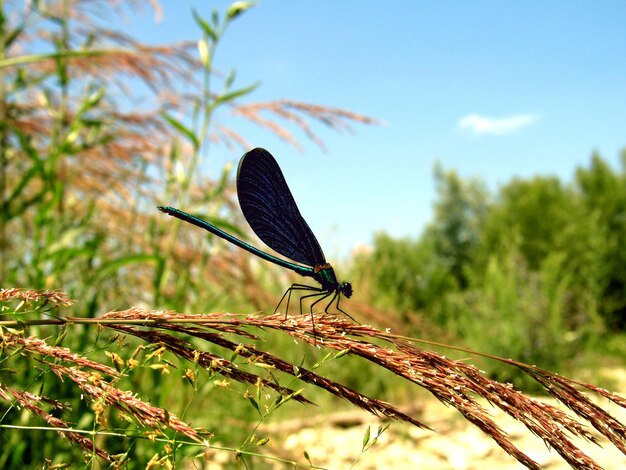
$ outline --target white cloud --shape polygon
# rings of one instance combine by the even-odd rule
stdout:
[[[501,118],[491,118],[476,114],[470,114],[459,120],[458,127],[462,130],[468,130],[477,135],[490,134],[505,134],[514,132],[538,120],[539,116],[532,114],[522,114]]]

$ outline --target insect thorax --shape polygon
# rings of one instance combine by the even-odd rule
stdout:
[[[319,265],[314,267],[314,277],[316,281],[320,283],[323,289],[329,291],[333,291],[338,287],[338,282],[335,274],[333,269],[330,264],[327,263],[323,265]]]
[[[337,291],[349,298],[352,294],[352,288],[350,283],[339,283],[332,266],[328,263],[314,267],[314,277],[321,285],[323,290],[332,291]]]

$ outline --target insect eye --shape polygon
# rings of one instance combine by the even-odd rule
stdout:
[[[344,283],[341,287],[341,292],[348,298],[352,295],[353,291],[352,292],[352,287],[350,283]]]

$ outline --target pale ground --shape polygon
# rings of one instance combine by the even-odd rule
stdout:
[[[407,425],[394,423],[379,439],[377,444],[361,456],[352,468],[361,470],[374,469],[481,469],[520,469],[525,468],[497,446],[494,441],[462,418],[456,410],[446,407],[434,399],[421,402],[421,411],[414,416],[438,431],[437,433],[421,430]],[[364,423],[342,428],[323,424],[287,431],[283,439],[278,435],[274,436],[267,451],[275,456],[279,448],[281,457],[293,458],[302,462],[303,451],[307,451],[314,465],[332,469],[348,469],[360,454],[364,432],[370,424],[372,436],[381,422],[367,416]],[[568,464],[555,452],[548,450],[542,441],[530,434],[524,426],[510,419],[497,409],[489,407],[497,423],[508,432],[515,445],[546,469],[569,469]],[[626,469],[626,457],[609,443],[603,448],[581,441],[575,441],[577,445],[605,469]],[[626,411],[604,400],[595,401],[622,422],[626,424]],[[620,370],[618,390],[626,396],[626,370]],[[610,374],[614,379],[617,372],[611,369]],[[555,402],[544,397],[545,401]]]

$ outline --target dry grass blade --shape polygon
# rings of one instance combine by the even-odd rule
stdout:
[[[524,424],[532,433],[542,439],[553,448],[569,463],[575,467],[590,468],[600,468],[587,456],[575,446],[567,436],[565,432],[575,436],[581,437],[597,444],[597,440],[587,429],[584,425],[576,421],[560,410],[550,405],[526,396],[509,385],[500,383],[484,376],[475,367],[460,361],[454,361],[456,373],[468,380],[465,386],[467,390],[481,396],[513,418]],[[423,350],[421,354],[430,355],[434,354]],[[413,346],[409,346],[413,351],[417,350]],[[450,403],[453,407],[456,403]],[[480,423],[475,423],[480,427]]]
[[[564,405],[576,413],[579,419],[550,404],[526,396],[511,386],[490,379],[472,365],[417,347],[408,339],[371,327],[328,315],[316,317],[315,334],[309,314],[285,317],[281,314],[261,317],[226,314],[181,314],[171,311],[155,311],[137,308],[127,310],[110,312],[99,318],[54,318],[37,321],[66,326],[75,323],[92,323],[140,338],[149,343],[160,346],[179,357],[196,363],[208,370],[241,382],[265,387],[306,404],[312,403],[298,392],[240,369],[238,365],[218,355],[199,350],[179,335],[185,335],[209,342],[234,352],[252,364],[279,371],[321,388],[372,413],[408,422],[420,427],[427,426],[383,401],[363,395],[343,385],[251,345],[244,345],[226,338],[224,334],[233,334],[252,340],[260,339],[249,329],[276,330],[301,341],[338,351],[337,355],[354,355],[375,364],[427,390],[443,403],[456,409],[468,420],[492,438],[504,450],[528,468],[540,468],[536,462],[515,446],[477,398],[482,398],[524,425],[558,453],[574,468],[596,469],[600,467],[573,443],[572,437],[578,437],[599,445],[598,437],[590,432],[589,423],[626,455],[626,427],[576,388],[583,387],[611,400],[615,404],[626,408],[626,399],[589,384],[582,384],[541,369],[508,359],[492,357],[524,370]],[[120,375],[111,368],[72,353],[67,349],[48,345],[42,340],[24,337],[7,330],[3,335],[3,347],[61,360],[74,366],[69,366],[42,360],[45,365],[62,379],[68,378],[77,384],[83,392],[97,402],[118,408],[131,415],[143,426],[158,429],[166,427],[197,441],[205,436],[166,411],[152,406],[100,378],[100,373],[116,378]],[[1,292],[4,300],[31,298],[66,298],[57,292],[54,296],[39,292],[5,290]],[[5,386],[3,397],[9,396]],[[79,369],[90,368],[90,373]]]
[[[112,312],[102,316],[107,320],[121,319],[135,321],[145,320],[156,321],[155,326],[175,331],[197,337],[229,349],[250,360],[269,365],[285,373],[330,392],[377,416],[384,416],[394,419],[405,421],[421,428],[430,429],[429,427],[382,400],[366,396],[341,384],[326,378],[309,370],[283,360],[271,354],[249,346],[243,347],[239,344],[228,340],[219,335],[202,330],[179,325],[181,321],[196,323],[201,326],[231,333],[240,331],[233,326],[241,321],[241,326],[257,321],[257,317],[247,317],[242,320],[237,316],[224,314],[184,315],[167,312],[148,311],[139,309],[130,309],[122,312]],[[218,367],[215,366],[217,359],[208,353],[198,351],[182,346],[182,340],[151,331],[130,330],[125,326],[111,325],[114,329],[127,332],[153,342],[160,342],[166,345],[169,350],[186,359],[195,360],[204,367],[209,367],[228,377],[242,382],[255,383],[259,380],[263,384],[283,393],[287,392],[293,394],[292,390],[276,388],[274,384],[250,374],[246,375],[225,359],[219,358]],[[309,322],[311,317],[304,316]],[[167,321],[176,321],[172,325]],[[279,315],[272,318],[283,318]],[[249,375],[256,379],[252,381]],[[295,399],[301,399],[296,395]]]
[[[574,388],[573,382],[566,378],[537,368],[531,368],[525,371],[543,385],[546,390],[554,397],[582,418],[592,424],[594,428],[612,442],[622,453],[626,454],[626,427],[621,423],[579,391]],[[626,408],[624,399],[611,393],[613,402],[620,405],[621,407]]]
[[[515,447],[472,396],[481,396],[527,426],[530,430],[558,452],[569,463],[576,468],[600,468],[597,464],[572,443],[565,433],[581,437],[593,442],[598,442],[583,425],[556,408],[526,396],[509,386],[486,378],[474,367],[463,362],[451,360],[441,355],[419,349],[403,340],[399,341],[389,334],[365,325],[356,325],[347,320],[327,316],[316,319],[317,342],[327,347],[341,351],[346,350],[383,367],[427,389],[442,402],[454,407],[467,419],[489,435],[507,452],[529,468],[538,468],[538,464]],[[280,315],[260,318],[249,318],[235,323],[239,326],[246,324],[280,330],[309,343],[315,342],[309,316],[292,316],[285,322]],[[582,412],[578,414],[598,428],[611,429],[611,441],[619,440],[618,449],[623,450],[623,426],[594,404],[595,415]],[[574,411],[588,408],[591,403],[570,391],[569,397],[560,400]],[[399,350],[383,348],[370,342],[357,340],[356,337],[376,338],[392,342]]]
[[[274,355],[259,350],[250,346],[243,347],[216,334],[180,325],[180,322],[188,322],[230,333],[239,331],[238,326],[253,324],[258,320],[255,316],[243,319],[239,316],[223,314],[183,315],[170,312],[147,311],[140,309],[130,309],[122,312],[111,312],[102,317],[107,320],[154,321],[153,325],[160,328],[165,328],[200,338],[227,348],[250,360],[259,361],[325,390],[377,416],[383,416],[408,422],[420,428],[430,429],[429,427],[382,400],[366,396],[345,386],[299,366],[282,360]],[[219,368],[214,367],[217,359],[208,353],[198,351],[182,346],[182,340],[151,331],[128,330],[126,326],[109,325],[114,329],[130,333],[150,341],[164,343],[170,351],[190,360],[197,360],[200,365],[213,369],[230,378],[243,382],[254,383],[259,379],[263,385],[276,389],[273,384],[250,374],[255,380],[237,369],[235,365],[220,357],[217,363]],[[275,327],[282,323],[282,315],[270,317],[277,322],[271,324]],[[309,322],[306,327],[311,328],[310,317],[305,315],[304,318]],[[294,392],[286,389],[289,394]],[[168,321],[175,321],[170,325]],[[203,356],[209,359],[202,360]]]
[[[459,371],[459,362],[450,360],[441,355],[411,347],[401,342],[397,351],[386,347],[382,347],[367,341],[356,340],[348,335],[387,339],[384,333],[368,325],[355,325],[347,320],[326,316],[317,320],[316,327],[317,341],[321,342],[327,347],[339,350],[349,350],[351,354],[357,355],[425,388],[443,403],[454,407],[468,420],[494,439],[498,445],[528,468],[540,468],[537,463],[517,448],[491,418],[485,409],[476,402],[469,392],[473,392],[481,396],[480,390],[472,390],[472,383]],[[298,317],[290,317],[290,334],[308,342],[312,341],[312,332],[307,323],[311,320],[306,315]]]
[[[260,350],[251,346],[244,347],[237,343],[228,340],[217,334],[199,331],[192,331],[188,328],[167,326],[168,329],[174,329],[182,333],[190,334],[226,348],[254,362],[270,365],[280,371],[298,378],[304,382],[315,385],[341,398],[345,399],[364,410],[378,416],[385,416],[389,418],[405,421],[421,428],[427,429],[431,428],[383,401],[364,395],[337,382],[328,379],[307,369],[282,360],[274,355]]]
[[[117,380],[121,375],[113,368],[71,352],[66,348],[48,345],[45,341],[37,338],[29,337],[2,330],[0,348],[6,358],[11,351],[24,355],[26,352],[49,370],[53,372],[62,380],[69,379],[79,386],[85,397],[90,399],[95,403],[96,423],[104,410],[103,405],[112,406],[133,417],[142,426],[152,429],[168,428],[198,442],[203,442],[209,433],[198,431],[164,409],[150,405],[136,397],[134,393],[121,390],[103,378],[103,374]],[[35,414],[42,417],[49,424],[55,427],[72,441],[79,444],[91,452],[93,448],[90,440],[75,432],[65,430],[71,427],[64,421],[53,417],[34,404],[43,401],[53,404],[57,408],[64,408],[56,401],[19,391],[14,391],[0,384],[4,391],[0,395],[7,400],[11,395],[22,405]],[[110,456],[100,449],[95,449],[99,455],[110,461]],[[20,292],[12,292],[13,298],[19,296]],[[91,369],[86,372],[81,368]]]
[[[6,386],[0,382],[0,397],[8,401],[12,398],[21,406],[36,415],[40,417],[60,434],[75,444],[78,444],[90,453],[95,453],[100,457],[110,462],[114,461],[113,457],[104,450],[94,446],[93,441],[89,438],[80,433],[70,430],[71,426],[65,421],[59,418],[53,416],[40,407],[37,403],[44,402],[51,404],[57,409],[61,410],[67,407],[58,402],[26,391],[18,390]]]
[[[203,442],[207,437],[211,437],[211,433],[196,430],[166,410],[149,404],[138,398],[131,391],[123,391],[107,382],[94,380],[93,375],[84,372],[73,367],[69,367],[52,364],[48,364],[51,370],[61,379],[68,378],[78,385],[81,390],[93,400],[100,401],[104,404],[115,407],[121,411],[130,415],[142,426],[157,430],[168,428],[198,442]]]
[[[132,327],[120,325],[109,325],[110,328],[135,336],[153,344],[161,344],[169,351],[177,356],[193,362],[197,362],[201,366],[206,369],[216,372],[225,377],[244,383],[263,386],[271,389],[285,396],[289,396],[301,403],[312,404],[312,402],[304,397],[299,395],[296,391],[288,388],[279,386],[262,378],[257,375],[240,370],[234,363],[216,355],[207,352],[199,351],[195,349],[185,341],[170,335],[160,332],[152,330],[141,330]],[[190,334],[190,331],[184,328],[175,328],[180,332]]]
[[[570,382],[580,386],[586,388],[599,395],[611,401],[621,407],[626,409],[626,399],[614,393],[602,388],[596,386],[592,384],[579,382],[575,381]]]
[[[154,312],[137,309],[131,309],[121,312],[112,312],[104,316],[107,320],[120,319],[136,321],[140,319],[158,321],[155,326],[202,339],[226,348],[256,363],[268,365],[280,371],[321,388],[373,414],[404,421],[425,429],[430,429],[429,427],[385,402],[362,394],[341,384],[326,378],[307,369],[283,360],[271,354],[249,346],[244,347],[217,334],[196,328],[168,323],[168,319],[179,321],[185,319],[191,322],[198,320],[202,326],[207,326],[202,320],[213,319],[217,320],[217,324],[210,324],[211,328],[231,333],[240,333],[239,328],[234,328],[228,321],[231,316],[221,314],[209,315],[177,315],[172,312]],[[253,374],[238,370],[237,366],[229,361],[209,353],[195,350],[182,340],[159,332],[139,330],[127,326],[109,325],[109,327],[141,338],[151,343],[163,344],[170,351],[180,357],[197,362],[202,366],[234,380],[241,382],[264,386],[291,397],[302,403],[313,404],[310,401],[288,388],[278,386]],[[218,322],[220,318],[227,320],[225,323]]]
[[[2,332],[2,346],[3,350],[18,350],[21,352],[27,352],[38,355],[42,357],[50,357],[56,360],[71,364],[76,366],[88,368],[114,378],[119,378],[119,373],[114,369],[99,362],[88,359],[65,348],[56,346],[51,346],[41,339],[33,337],[24,337],[21,335],[8,332]]]

